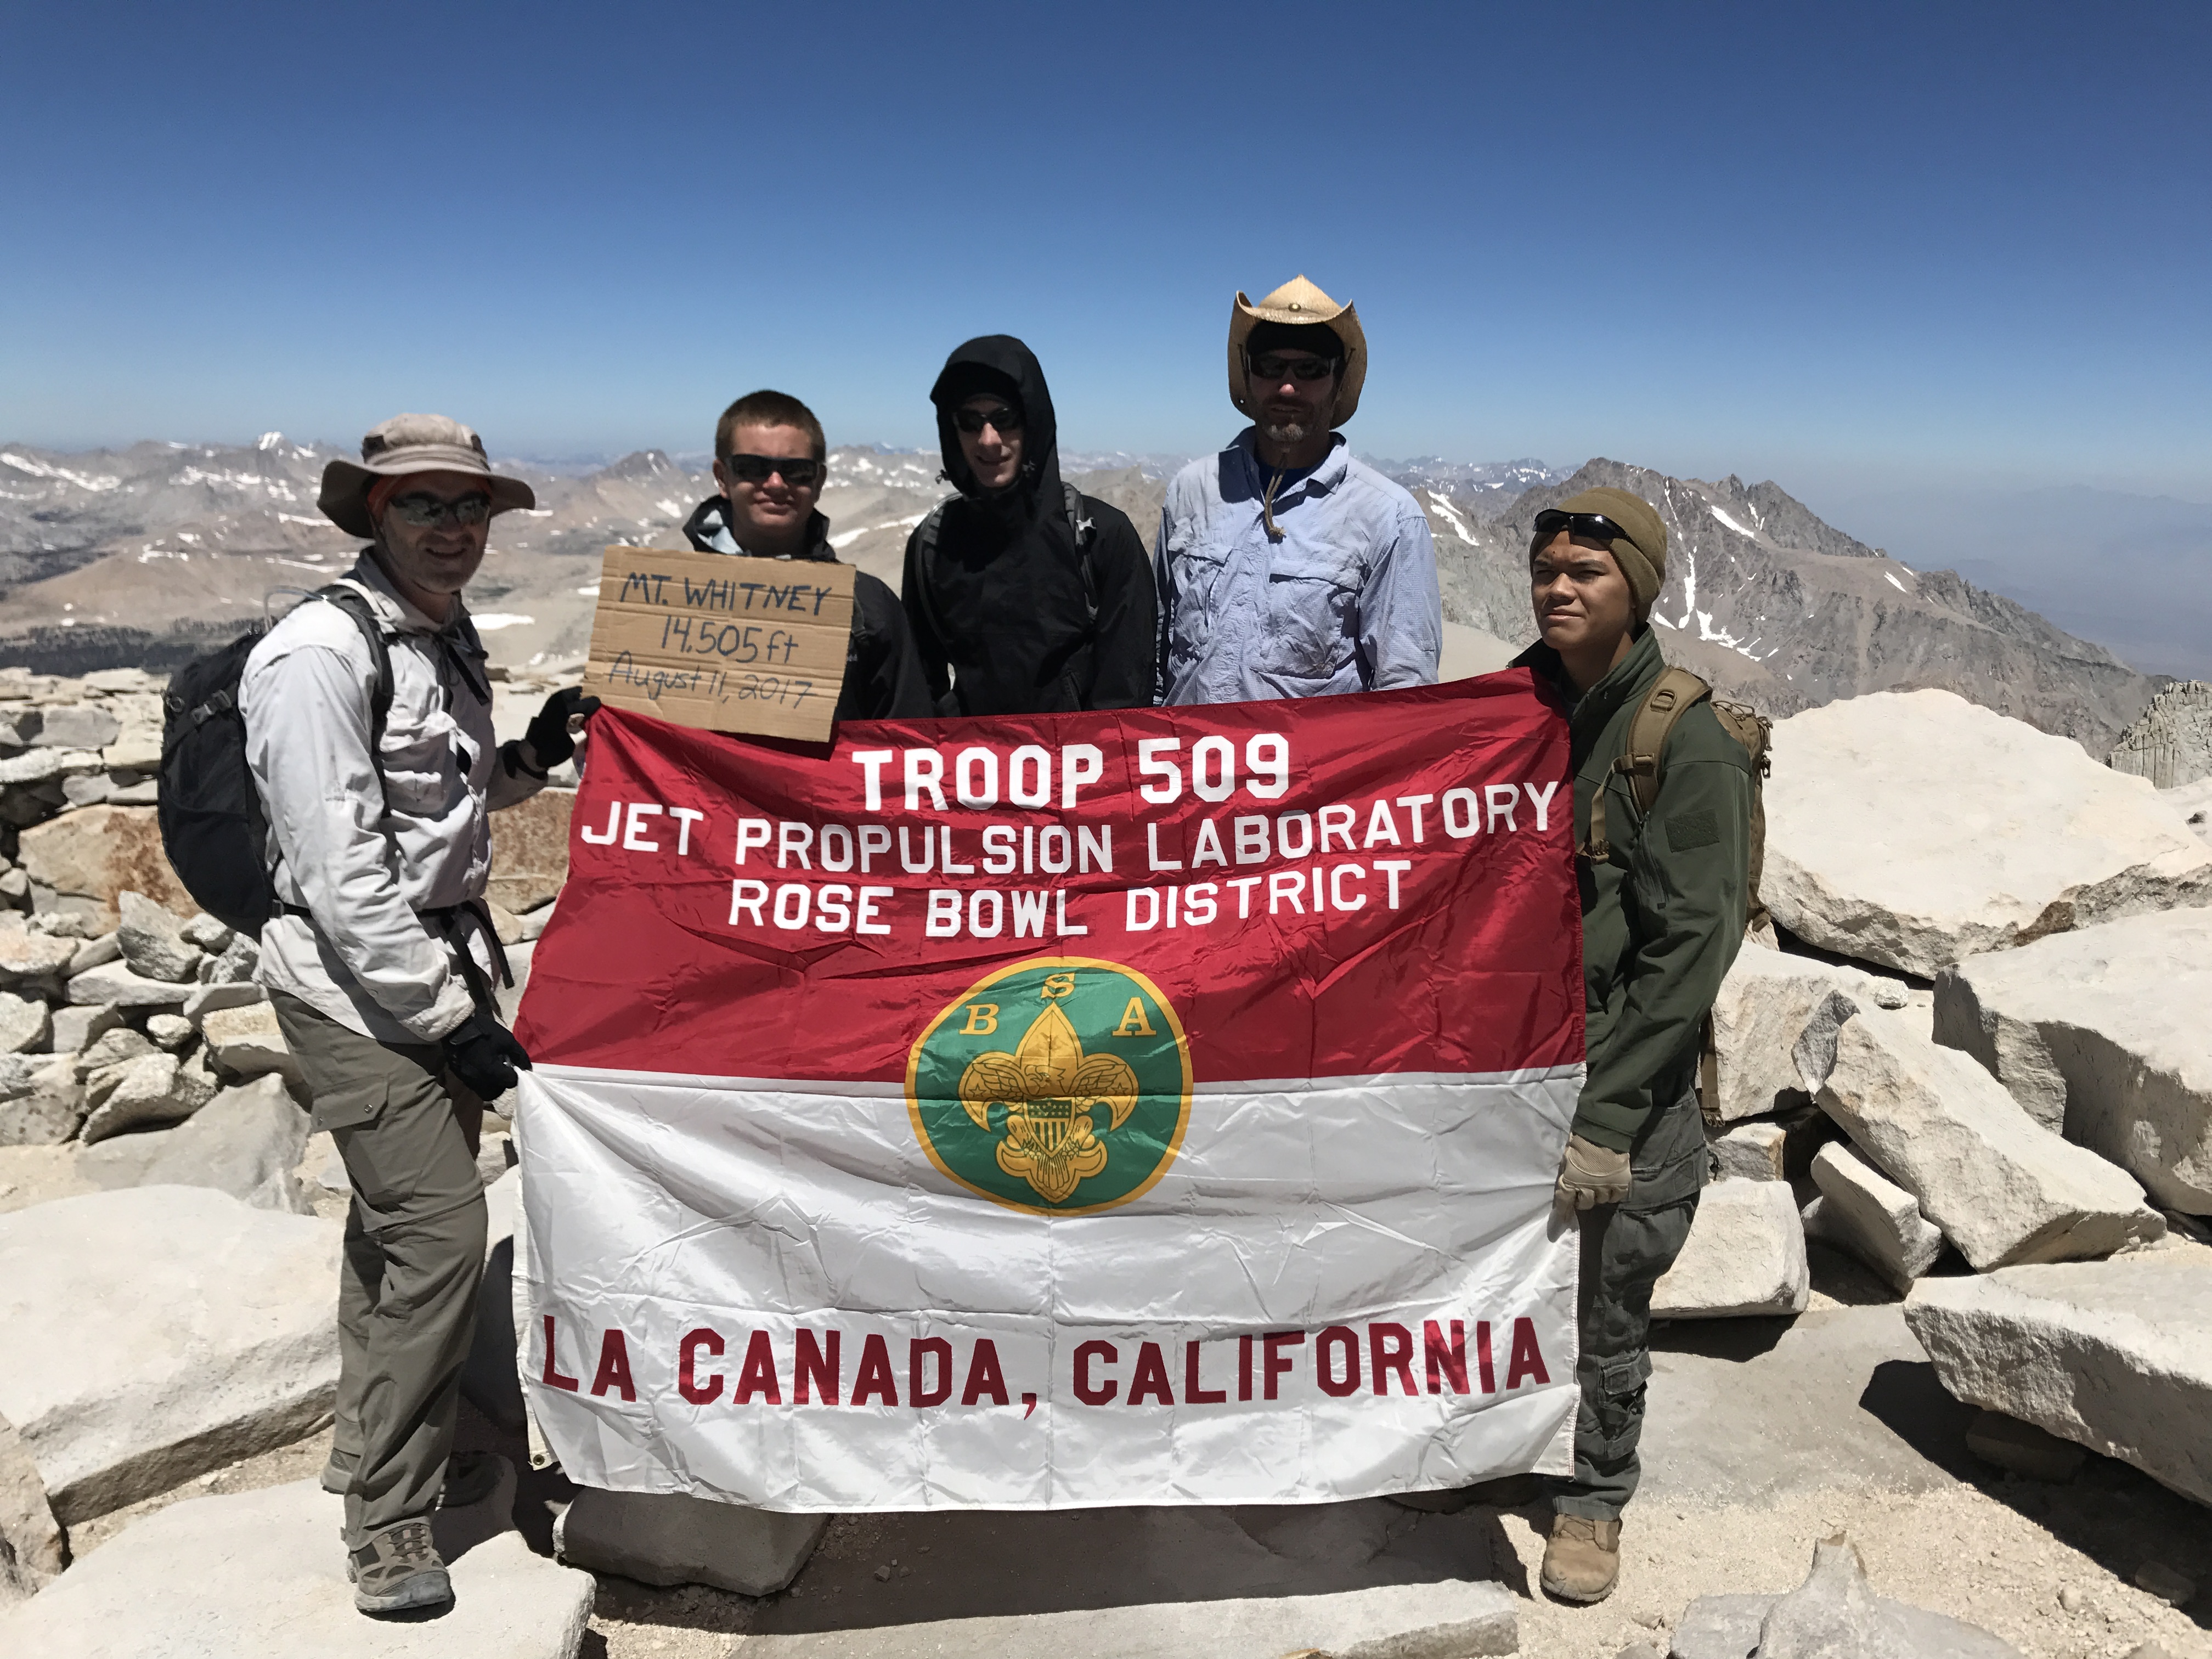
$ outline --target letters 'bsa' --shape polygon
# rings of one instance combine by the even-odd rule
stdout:
[[[774,560],[613,545],[605,550],[582,689],[607,703],[694,728],[822,742],[830,738],[848,656],[854,570],[827,561]]]
[[[1583,1076],[1580,942],[1565,719],[1524,671],[1447,686],[1277,703],[969,720],[845,723],[821,750],[690,731],[611,710],[597,718],[560,907],[537,947],[518,1029],[538,1063],[520,1085],[522,1372],[537,1420],[573,1477],[605,1489],[678,1492],[783,1510],[1304,1502],[1463,1485],[1512,1470],[1567,1471],[1576,1415],[1576,1233],[1553,1224],[1548,1196]]]

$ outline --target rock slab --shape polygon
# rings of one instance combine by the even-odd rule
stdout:
[[[1775,729],[1776,770],[1764,793],[1768,827],[1762,890],[1781,927],[1820,949],[1927,977],[1969,956],[2015,947],[2045,935],[2148,911],[2212,902],[2212,851],[2150,786],[2094,763],[2079,746],[1938,690],[1853,697],[1789,717]]]
[[[2212,1258],[2201,1249],[2148,1251],[2108,1261],[2016,1267],[1975,1278],[1934,1278],[1920,1280],[1905,1304],[1905,1316],[1952,1395],[2128,1462],[2197,1503],[2212,1504]]]
[[[1712,1012],[1717,1062],[1718,1118],[1725,1123],[1765,1116],[1803,1103],[1805,1098],[1791,1054],[1809,1019],[1832,991],[1843,990],[1856,1001],[1871,1001],[1878,985],[1875,975],[1809,957],[1759,949],[1740,949],[1720,990]]]
[[[1898,1291],[1908,1291],[1913,1281],[1929,1270],[1942,1249],[1942,1231],[1925,1219],[1913,1194],[1890,1181],[1844,1143],[1831,1142],[1815,1153],[1810,1174],[1820,1194],[1802,1212],[1808,1236],[1839,1248],[1866,1264]]]
[[[0,1413],[14,1423],[40,1474],[56,1517],[66,1525],[99,1516],[229,1462],[295,1441],[330,1420],[339,1366],[335,1312],[340,1224],[253,1208],[210,1188],[163,1185],[67,1198],[0,1216]]]
[[[0,1417],[0,1605],[32,1595],[61,1572],[68,1562],[65,1540],[46,1501],[42,1480],[12,1425]]]
[[[313,1206],[293,1174],[302,1160],[309,1130],[308,1115],[290,1098],[279,1078],[270,1076],[219,1092],[209,1105],[174,1128],[114,1137],[82,1149],[75,1164],[80,1178],[104,1189],[161,1185],[205,1187],[224,1192],[256,1208],[302,1215],[313,1214]]]
[[[535,908],[556,896],[566,879],[572,814],[576,792],[573,789],[550,787],[497,814],[492,822],[492,868],[487,889],[488,899],[516,915]]]
[[[942,1620],[903,1626],[795,1635],[756,1634],[744,1638],[747,1659],[934,1659],[937,1656],[986,1654],[1001,1659],[1241,1659],[1281,1655],[1326,1655],[1330,1659],[1472,1659],[1519,1651],[1517,1618],[1512,1595],[1496,1583],[1448,1581],[1328,1594],[1178,1601],[1039,1614]]]
[[[137,890],[178,915],[188,915],[197,908],[163,854],[155,806],[96,805],[65,814],[22,831],[18,860],[34,882],[64,896],[81,901],[95,912],[103,929],[118,926],[117,899],[125,890]]]
[[[829,1522],[828,1515],[771,1512],[678,1493],[619,1492],[586,1487],[580,1489],[560,1522],[556,1544],[561,1560],[597,1572],[611,1572],[647,1583],[666,1586],[696,1583],[758,1598],[787,1587],[810,1559]]]
[[[1938,976],[1935,1002],[1935,1038],[1978,1060],[2035,1121],[2128,1170],[2160,1205],[2192,1214],[2212,1214],[2212,910],[2189,908],[2135,917],[2041,939],[2016,950],[1968,958]]]
[[[0,1651],[54,1659],[428,1659],[433,1655],[501,1659],[573,1659],[582,1647],[595,1588],[591,1577],[535,1556],[506,1521],[515,1487],[511,1469],[490,1500],[470,1509],[440,1512],[433,1526],[456,1592],[453,1607],[428,1623],[368,1619],[355,1611],[337,1534],[343,1505],[311,1481],[175,1504],[136,1522],[31,1601],[0,1615]]]
[[[1987,1073],[1965,1054],[1924,1041],[1899,1017],[1875,1012],[1851,1016],[1833,1028],[1832,1050],[1823,1050],[1808,1036],[1798,1051],[1809,1081],[1819,1081],[1819,1103],[1883,1173],[1917,1198],[1922,1211],[1980,1272],[2019,1263],[2102,1256],[2125,1245],[2163,1237],[2165,1218],[2144,1202],[2141,1187],[2124,1171],[2036,1124]]]
[[[228,1072],[250,1077],[275,1073],[296,1084],[303,1079],[299,1062],[288,1048],[272,1005],[258,1000],[234,1006],[219,1008],[201,1016],[200,1028],[211,1059]]]
[[[1704,1188],[1689,1235],[1679,1257],[1654,1288],[1651,1307],[1654,1316],[1681,1319],[1790,1315],[1804,1311],[1809,1298],[1809,1270],[1802,1221],[1790,1186],[1775,1181],[1723,1181]]]

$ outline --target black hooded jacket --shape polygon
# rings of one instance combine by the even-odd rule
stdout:
[[[845,673],[836,711],[837,720],[927,717],[933,713],[929,689],[899,601],[884,582],[864,571],[854,573],[854,606]],[[731,507],[726,497],[718,495],[700,503],[683,527],[687,539],[696,550],[750,556],[736,542],[731,528]],[[803,558],[837,563],[828,541],[828,521],[818,511],[811,517]]]
[[[952,354],[933,390],[946,476],[962,493],[941,509],[934,545],[924,557],[921,528],[908,540],[903,581],[904,606],[939,713],[983,715],[1150,706],[1153,699],[1158,623],[1151,562],[1133,526],[1121,511],[1091,497],[1079,496],[1079,520],[1087,522],[1089,583],[1070,521],[1058,464],[1054,410],[1040,365],[1025,345],[1010,336],[972,339]],[[1023,468],[1017,484],[994,496],[982,493],[965,460],[954,417],[960,401],[980,392],[1004,397],[1023,414]]]

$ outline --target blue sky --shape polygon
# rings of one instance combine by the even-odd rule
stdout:
[[[0,62],[0,149],[9,172],[8,256],[0,266],[0,437],[67,447],[149,437],[351,436],[398,408],[436,408],[479,425],[496,451],[545,454],[705,447],[714,412],[736,392],[774,384],[813,402],[838,441],[927,440],[927,386],[948,349],[975,331],[1018,332],[1044,359],[1070,447],[1196,452],[1236,429],[1221,368],[1229,296],[1304,273],[1362,309],[1374,368],[1351,438],[1370,453],[1574,462],[1599,453],[1686,475],[1773,477],[1819,507],[1880,489],[2067,483],[2212,500],[2212,8],[1978,6],[1047,7],[114,6],[15,7]]]

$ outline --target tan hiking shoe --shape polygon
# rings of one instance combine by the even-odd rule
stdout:
[[[453,1600],[448,1573],[434,1546],[427,1517],[398,1522],[370,1534],[362,1545],[349,1553],[349,1575],[355,1583],[356,1608],[366,1614],[388,1613],[447,1604]]]
[[[1605,1599],[1614,1589],[1619,1574],[1620,1520],[1599,1520],[1562,1513],[1555,1516],[1541,1567],[1540,1582],[1545,1591],[1561,1599],[1581,1603],[1593,1603]]]

